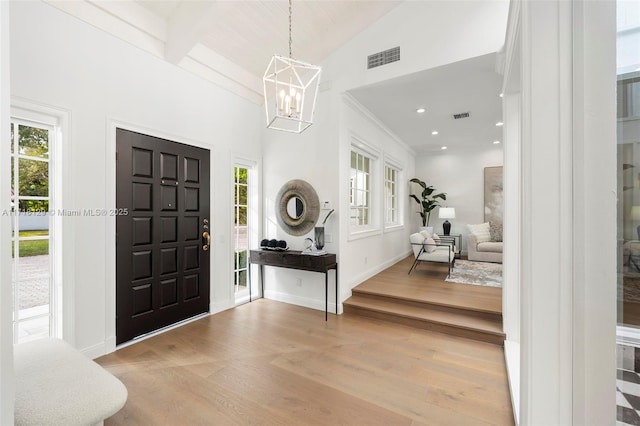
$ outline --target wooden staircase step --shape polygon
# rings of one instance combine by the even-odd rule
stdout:
[[[501,319],[483,317],[455,309],[445,309],[424,304],[417,304],[391,298],[375,297],[355,293],[343,303],[345,313],[353,313],[394,322],[419,328],[431,330],[459,336],[494,344],[503,345],[505,335],[502,330],[502,323]]]
[[[480,307],[472,306],[465,304],[459,304],[454,300],[449,299],[445,301],[437,300],[432,300],[405,294],[395,294],[376,291],[370,291],[356,287],[352,290],[352,294],[360,297],[360,299],[373,299],[385,301],[392,301],[400,305],[407,305],[414,306],[419,308],[449,312],[454,312],[471,317],[478,318],[484,318],[495,321],[502,324],[502,312],[493,310],[487,310]]]

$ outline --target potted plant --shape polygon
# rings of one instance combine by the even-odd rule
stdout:
[[[422,226],[428,228],[431,211],[440,205],[438,200],[446,200],[446,193],[440,193],[434,194],[435,190],[432,185],[428,185],[423,181],[414,177],[410,182],[418,184],[422,189],[420,198],[414,194],[408,195],[417,202],[421,210],[417,212],[420,214],[422,221]]]

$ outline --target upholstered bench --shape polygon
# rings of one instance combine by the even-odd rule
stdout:
[[[56,339],[43,339],[14,346],[14,357],[16,392],[15,397],[15,425],[87,425],[102,424],[103,420],[119,411],[125,404],[127,397],[127,389],[117,378],[62,340]]]

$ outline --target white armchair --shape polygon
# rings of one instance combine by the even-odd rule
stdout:
[[[430,262],[447,263],[449,267],[449,273],[450,273],[455,261],[455,247],[451,241],[443,242],[432,242],[419,233],[410,234],[410,240],[414,254],[415,260],[408,273],[409,274],[414,270],[419,262]]]

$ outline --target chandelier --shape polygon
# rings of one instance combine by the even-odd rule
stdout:
[[[273,129],[296,133],[300,133],[313,124],[313,120],[320,76],[321,67],[309,64],[292,58],[292,0],[289,0],[289,58],[277,55],[273,56],[263,76],[263,84],[267,127]]]

